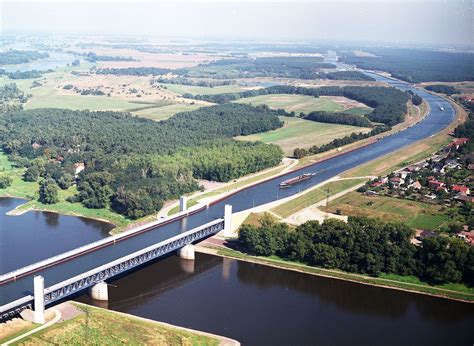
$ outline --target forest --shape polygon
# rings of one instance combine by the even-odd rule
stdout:
[[[317,97],[322,96],[341,96],[361,102],[374,109],[371,113],[367,114],[366,118],[374,122],[382,123],[389,126],[392,126],[404,121],[407,110],[407,102],[411,99],[412,95],[392,87],[366,87],[354,86],[309,88],[279,85],[261,89],[244,91],[239,93],[230,93],[207,95],[198,95],[184,94],[183,97],[190,98],[221,104],[244,98],[270,94],[297,94]]]
[[[9,76],[7,77],[14,80],[23,79],[36,79],[42,77],[44,72],[35,70],[26,71],[20,72],[22,71],[10,72],[5,72],[4,70],[0,70],[0,75],[4,75]],[[49,69],[48,71],[44,71],[46,72],[50,72]]]
[[[134,117],[127,113],[107,111],[103,112],[77,111],[62,109],[42,109],[23,111],[9,111],[0,114],[0,139],[3,151],[18,165],[26,168],[24,181],[45,181],[46,187],[40,191],[55,191],[49,185],[54,184],[63,189],[68,189],[75,181],[74,172],[76,164],[84,164],[86,169],[77,176],[77,194],[69,201],[80,202],[90,208],[100,208],[108,206],[130,218],[140,217],[160,209],[164,200],[198,189],[195,178],[202,178],[226,181],[276,165],[281,161],[283,153],[277,146],[260,143],[234,141],[232,137],[276,129],[283,125],[274,111],[264,107],[254,107],[246,105],[228,104],[202,108],[194,111],[179,113],[171,118],[160,122]]]
[[[456,88],[454,86],[441,84],[434,84],[436,85],[431,85],[425,86],[425,88],[426,90],[438,93],[442,93],[447,95],[450,96],[454,94],[458,94],[462,93]]]
[[[0,53],[0,65],[19,64],[26,63],[40,59],[49,57],[48,53],[43,53],[35,51],[21,50],[11,50],[12,49]]]
[[[408,82],[415,83],[434,81],[447,82],[470,81],[474,80],[474,56],[469,53],[459,53],[425,50],[386,48],[367,49],[368,52],[373,54],[377,57],[365,57],[357,56],[352,53],[346,53],[341,59],[346,63],[356,65],[358,68],[380,70],[391,73],[395,77]]]
[[[28,98],[24,93],[24,92],[19,89],[16,84],[12,83],[0,87],[0,113],[9,110],[19,109],[23,106],[21,105],[26,102]]]
[[[193,86],[208,87],[212,87],[229,85],[236,84],[236,80],[208,80],[210,79],[204,80],[194,80],[186,78],[181,77],[177,77],[169,78],[157,77],[159,78],[154,79],[150,82],[151,84],[162,83],[172,84],[185,85]]]
[[[308,115],[303,116],[303,119],[319,122],[326,123],[344,124],[347,125],[363,127],[372,127],[371,123],[368,119],[364,117],[345,113],[337,112],[332,112],[317,111],[309,113]]]
[[[185,77],[198,78],[232,79],[237,78],[272,77],[277,77],[307,79],[317,78],[318,73],[321,69],[330,68],[335,68],[335,64],[324,63],[322,57],[265,57],[254,59],[236,59],[220,60],[207,64],[202,64],[196,67],[175,70],[174,73],[179,74]]]
[[[287,224],[273,222],[269,217],[263,220],[260,227],[244,224],[239,231],[239,244],[252,255],[263,256],[275,255],[285,259],[320,267],[376,276],[385,273],[401,275],[413,275],[431,284],[457,283],[474,284],[474,248],[462,240],[454,237],[439,237],[424,238],[420,246],[413,245],[410,241],[414,234],[413,230],[400,223],[386,223],[380,220],[361,217],[349,217],[348,222],[332,219],[325,220],[321,225],[318,221],[309,221],[291,230]]]
[[[137,61],[137,60],[131,57],[120,56],[116,56],[96,55],[98,54],[91,52],[87,52],[89,53],[83,54],[84,58],[90,62],[105,61]]]
[[[332,80],[348,80],[367,81],[375,81],[375,79],[362,72],[356,71],[337,71],[335,72],[330,72],[324,73],[324,78]]]

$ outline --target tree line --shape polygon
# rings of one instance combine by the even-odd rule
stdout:
[[[282,258],[328,269],[338,269],[349,272],[377,276],[383,273],[402,275],[414,275],[423,280],[433,284],[456,283],[474,284],[474,248],[463,241],[453,237],[436,237],[423,239],[421,245],[417,247],[410,242],[414,234],[413,230],[400,223],[386,223],[379,220],[362,217],[349,217],[348,222],[331,219],[325,221],[321,224],[316,221],[309,221],[292,230],[287,224],[273,222],[268,218],[264,218],[261,226],[243,225],[239,232],[239,244],[251,254],[261,256],[278,256]]]
[[[19,64],[27,63],[33,61],[49,57],[49,54],[35,51],[23,50],[13,50],[11,49],[4,52],[0,52],[0,65]]]
[[[128,68],[102,68],[93,70],[96,74],[107,75],[120,75],[143,76],[147,76],[151,75],[154,76],[166,74],[172,71],[164,68],[150,67],[130,67]]]
[[[462,92],[453,86],[441,84],[435,84],[433,85],[429,85],[425,86],[425,89],[433,92],[446,94],[446,95],[450,96],[454,94],[459,94]]]

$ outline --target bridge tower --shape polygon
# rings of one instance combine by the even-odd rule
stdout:
[[[186,211],[187,209],[187,197],[185,196],[181,196],[179,202],[179,211],[182,212]]]
[[[102,281],[90,287],[89,291],[91,298],[96,300],[103,301],[108,301],[108,286],[106,282]]]
[[[45,324],[45,317],[44,313],[45,309],[44,296],[44,278],[41,276],[35,276],[34,279],[34,322],[40,324]]]
[[[224,229],[223,236],[226,237],[231,237],[232,235],[232,223],[231,225],[232,217],[232,205],[228,204],[226,204],[224,210]]]

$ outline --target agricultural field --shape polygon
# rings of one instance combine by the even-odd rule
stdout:
[[[320,145],[328,143],[336,138],[340,138],[355,132],[367,132],[371,129],[352,126],[316,122],[299,118],[287,117],[283,116],[279,118],[285,122],[284,126],[279,129],[249,136],[240,136],[235,138],[240,140],[255,141],[261,141],[265,143],[272,143],[280,146],[286,155],[292,155],[295,148],[308,148],[314,145]]]
[[[160,107],[148,108],[133,112],[131,113],[134,115],[158,121],[164,120],[180,112],[191,111],[197,109],[201,107],[201,105],[181,104],[175,104],[173,105],[168,105]]]
[[[352,216],[364,216],[375,217],[385,221],[394,221],[406,223],[409,227],[418,229],[433,230],[438,228],[449,221],[450,219],[446,212],[442,210],[442,206],[390,197],[380,196],[369,196],[356,192],[352,192],[329,203],[329,212]]]

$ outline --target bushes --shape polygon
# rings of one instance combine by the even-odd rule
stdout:
[[[11,184],[12,182],[12,178],[6,175],[0,175],[0,189],[4,189],[8,188]]]

